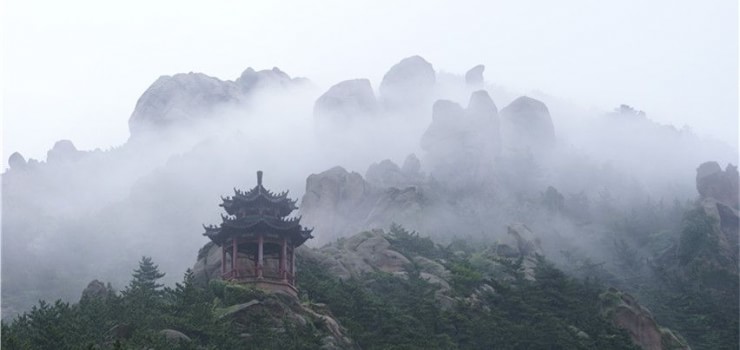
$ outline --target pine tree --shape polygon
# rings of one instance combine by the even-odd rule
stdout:
[[[166,275],[158,270],[158,266],[153,263],[151,257],[143,256],[139,264],[139,268],[135,270],[132,276],[133,278],[127,287],[125,293],[127,294],[136,293],[156,295],[162,294],[161,293],[162,284],[157,283],[157,281]]]
[[[166,275],[158,270],[158,266],[153,263],[150,257],[143,256],[138,267],[132,275],[133,278],[123,292],[122,306],[125,308],[125,316],[122,320],[122,323],[131,325],[140,330],[162,327],[163,325],[159,316],[163,310],[164,302],[164,295],[163,284],[157,283],[157,281]]]

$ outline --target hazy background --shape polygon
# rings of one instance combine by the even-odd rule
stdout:
[[[303,1],[244,2],[234,1],[128,1],[124,2],[11,0],[2,2],[2,46],[3,169],[11,152],[19,151],[27,158],[44,159],[47,150],[59,139],[71,139],[79,149],[106,148],[124,143],[128,136],[127,121],[139,96],[160,75],[193,71],[233,80],[248,66],[266,70],[276,65],[293,76],[307,76],[322,88],[351,77],[366,77],[377,84],[387,69],[401,58],[419,53],[442,71],[463,72],[477,63],[486,64],[486,81],[523,93],[538,90],[605,111],[625,102],[647,112],[652,120],[678,126],[688,125],[699,135],[715,137],[736,148],[738,125],[738,70],[737,1],[508,1],[325,1],[308,3]]]

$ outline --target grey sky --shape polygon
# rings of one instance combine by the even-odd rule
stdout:
[[[738,4],[736,0],[699,1],[637,0],[601,1],[311,1],[95,1],[73,0],[61,1],[5,0],[2,8],[3,38],[3,166],[11,152],[20,151],[24,156],[41,159],[57,139],[70,139],[81,149],[106,148],[124,143],[128,135],[127,120],[140,94],[160,75],[194,71],[233,80],[248,66],[263,70],[277,66],[292,76],[307,76],[323,88],[346,78],[369,77],[376,88],[385,71],[402,58],[415,54],[423,56],[439,70],[461,74],[477,63],[485,63],[487,81],[524,93],[536,89],[586,107],[609,110],[623,102],[646,111],[650,119],[679,126],[688,125],[699,134],[712,136],[738,147]]]

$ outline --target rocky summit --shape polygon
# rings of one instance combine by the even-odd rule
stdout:
[[[304,84],[307,80],[300,78],[292,78],[276,67],[271,70],[256,71],[252,68],[247,68],[235,81],[225,81],[200,73],[176,74],[172,76],[161,76],[148,88],[137,101],[136,106],[129,119],[129,127],[132,137],[137,137],[150,131],[156,132],[168,129],[174,126],[181,126],[202,120],[216,117],[221,113],[238,107],[256,92],[270,88],[281,89],[297,86]]]
[[[333,86],[316,100],[314,108],[314,117],[318,122],[326,124],[337,124],[342,125],[351,124],[355,118],[365,118],[370,117],[379,110],[378,104],[369,80],[365,79],[356,79],[340,82]]]
[[[436,82],[436,74],[432,65],[423,58],[419,56],[413,56],[404,59],[392,67],[384,76],[379,88],[381,100],[387,108],[394,109],[402,109],[412,107],[430,97]]]
[[[538,153],[546,150],[555,145],[556,140],[553,122],[547,107],[543,102],[523,95],[512,102],[501,110],[502,122],[502,133],[507,145],[514,148],[522,150],[527,150]]]

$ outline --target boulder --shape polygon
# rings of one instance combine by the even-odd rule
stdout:
[[[306,181],[306,190],[300,205],[304,225],[315,228],[315,235],[323,239],[332,240],[347,232],[352,232],[362,226],[368,213],[380,193],[373,185],[363,179],[361,175],[355,172],[351,173],[340,167],[335,167],[321,173],[310,175]]]
[[[109,295],[110,291],[103,282],[96,280],[92,280],[88,285],[82,292],[81,300],[86,299],[100,299],[105,298]]]
[[[431,259],[421,256],[414,256],[412,259],[419,269],[424,272],[438,277],[445,280],[450,279],[451,275],[450,271],[445,268],[442,264]]]
[[[212,242],[208,242],[199,252],[197,261],[192,270],[195,283],[202,286],[206,286],[211,279],[221,279],[221,259],[222,257],[221,248]]]
[[[14,152],[9,158],[8,160],[8,164],[11,169],[17,170],[25,168],[27,165],[27,163],[24,157],[18,152]]]
[[[410,262],[404,255],[391,249],[390,243],[382,230],[371,230],[329,244],[321,248],[311,257],[320,261],[326,269],[339,278],[344,279],[376,271],[391,273],[405,272],[405,268]]]
[[[498,126],[498,109],[488,93],[484,90],[477,90],[471,94],[471,95],[466,112],[469,118],[473,120],[491,121],[496,124],[496,129]]]
[[[317,121],[322,123],[329,122],[335,125],[345,125],[358,118],[365,118],[372,115],[378,111],[378,104],[369,80],[365,79],[356,79],[341,82],[333,86],[316,100],[314,107],[314,117]]]
[[[416,178],[421,176],[421,163],[419,159],[416,155],[412,153],[406,157],[403,164],[401,168],[402,173],[408,177]]]
[[[253,68],[249,67],[234,82],[234,83],[244,95],[252,90],[264,88],[285,88],[301,84],[306,82],[306,79],[302,78],[292,78],[286,73],[282,71],[277,67],[274,67],[270,70],[265,70],[255,71]]]
[[[379,88],[380,97],[387,108],[394,109],[401,108],[405,108],[417,106],[425,100],[431,93],[436,82],[436,74],[431,64],[419,56],[412,56],[402,60],[391,68],[384,76]]]
[[[540,241],[524,223],[515,223],[507,226],[507,231],[509,239],[505,243],[517,248],[518,251],[521,256],[525,256],[544,255]]]
[[[497,107],[485,90],[479,90],[472,94],[467,108],[463,109],[459,104],[445,100],[439,100],[433,105],[432,122],[423,135],[421,141],[421,146],[427,153],[427,157],[432,175],[439,179],[454,183],[458,182],[463,185],[478,186],[478,181],[489,177],[490,173],[493,169],[493,163],[500,150],[500,133]]]
[[[483,85],[484,81],[483,73],[485,69],[485,65],[479,64],[481,65],[477,65],[466,72],[465,77],[465,81],[468,86],[474,87],[478,87]]]
[[[400,167],[390,160],[386,159],[378,163],[374,163],[370,165],[365,175],[365,179],[369,182],[379,186],[388,187],[397,187],[406,183],[406,175],[402,172]]]
[[[52,149],[47,152],[47,163],[52,164],[56,164],[79,160],[84,154],[84,152],[78,151],[72,142],[68,140],[60,140],[55,143]]]
[[[535,275],[534,270],[537,265],[538,257],[544,255],[540,240],[534,234],[525,224],[519,223],[515,223],[507,226],[507,235],[504,239],[500,240],[496,246],[494,255],[509,259],[516,259],[523,258],[522,265],[524,269],[524,277],[530,280],[535,280]]]
[[[501,110],[501,127],[506,147],[522,150],[528,150],[534,153],[538,153],[552,148],[556,142],[556,138],[553,123],[547,106],[542,102],[538,100],[524,96],[518,98]]]
[[[717,162],[704,162],[697,169],[696,182],[696,186],[701,198],[712,198],[719,202],[738,210],[738,180],[739,179],[737,167],[730,164],[727,165],[725,170],[723,171]]]
[[[419,215],[430,202],[421,186],[416,182],[418,178],[408,177],[398,169],[397,165],[387,162],[382,165],[378,165],[368,170],[371,177],[377,170],[378,180],[374,183],[366,180],[360,175],[354,172],[350,173],[339,166],[318,174],[312,174],[307,178],[306,189],[301,205],[302,223],[308,227],[314,227],[314,235],[320,240],[313,243],[326,243],[355,232],[387,227],[395,222],[410,227],[416,228],[423,216]]]
[[[452,154],[446,154],[449,152],[454,152],[458,145],[463,142],[467,131],[464,124],[464,109],[458,104],[454,102],[446,100],[439,100],[434,103],[432,111],[432,122],[423,135],[421,139],[421,146],[425,151],[436,154],[444,158],[452,157]]]

